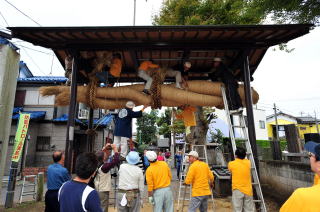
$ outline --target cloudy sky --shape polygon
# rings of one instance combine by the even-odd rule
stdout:
[[[306,114],[314,115],[315,110],[320,118],[320,85],[319,81],[320,75],[320,29],[316,28],[309,34],[294,40],[288,43],[289,48],[295,48],[294,52],[288,53],[279,50],[275,51],[270,48],[255,73],[253,85],[260,94],[260,99],[258,107],[266,110],[267,114],[271,114],[273,103],[276,103],[281,111],[294,115]],[[133,25],[133,8],[134,0],[94,0],[88,1],[76,0],[61,1],[63,0],[47,1],[30,0],[26,1],[10,0],[0,0],[0,29],[2,30],[8,26],[38,26],[37,24],[22,14],[6,2],[8,1],[24,13],[42,26],[126,26]],[[31,71],[36,75],[63,75],[63,68],[54,56],[51,50],[35,46],[31,44],[18,40],[14,40],[15,44],[21,48],[20,52],[22,60],[26,62]],[[151,25],[151,18],[160,8],[162,0],[136,0],[137,6],[136,25]]]

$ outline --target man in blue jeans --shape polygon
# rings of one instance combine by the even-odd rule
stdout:
[[[58,200],[58,191],[63,183],[71,179],[66,168],[63,167],[65,157],[63,152],[59,151],[55,151],[52,156],[53,158],[54,164],[50,165],[47,170],[47,189],[48,189],[45,195],[45,212],[59,212],[60,208]]]

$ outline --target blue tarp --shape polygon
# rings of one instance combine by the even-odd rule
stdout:
[[[13,112],[13,114],[20,113],[18,112],[23,111],[23,107],[14,107]]]
[[[110,114],[109,114],[104,117],[100,119],[94,119],[93,121],[94,125],[102,126],[104,127],[108,126],[111,122],[113,120],[114,116]],[[87,122],[88,124],[88,121]]]
[[[66,77],[58,76],[34,76],[32,77],[22,78],[18,78],[18,82],[44,82],[51,83],[49,82],[56,83],[64,83],[68,80],[67,79]]]
[[[31,120],[35,120],[44,119],[46,114],[46,112],[44,111],[24,111],[21,113],[28,113],[30,114],[30,118]],[[14,120],[18,120],[19,118],[19,113],[15,113],[17,114],[13,114],[12,119]]]
[[[68,115],[67,114],[63,114],[61,117],[53,119],[52,121],[54,122],[61,123],[69,121],[68,120]],[[75,119],[75,122],[79,124],[83,124],[84,123],[79,120],[79,119]]]

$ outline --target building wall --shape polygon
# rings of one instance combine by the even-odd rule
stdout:
[[[280,114],[280,115],[277,116],[277,119],[278,125],[284,125],[297,124],[297,120],[290,117],[286,116]],[[272,139],[274,137],[273,132],[273,126],[276,125],[275,118],[273,117],[267,119],[267,127],[268,135],[269,139]]]
[[[298,127],[299,137],[302,139],[304,139],[304,134],[307,133],[317,133],[317,129],[315,124],[298,124],[297,127]]]
[[[296,189],[302,187],[310,187],[313,183],[314,173],[310,169],[310,165],[302,163],[294,162],[282,161],[262,160],[259,162],[260,166],[260,180],[263,187],[263,192],[268,194],[268,195],[272,196],[280,202],[278,203],[283,203],[293,192]]]
[[[267,140],[268,138],[268,134],[266,122],[266,117],[265,112],[266,111],[255,108],[254,109],[253,111],[254,115],[255,127],[256,135],[256,139],[259,140]],[[215,112],[219,119],[221,119],[226,125],[228,128],[227,123],[228,123],[227,120],[225,113],[225,111],[223,110],[216,109],[216,112]],[[265,127],[263,128],[260,127],[259,121],[263,121]],[[237,129],[236,135],[241,135],[242,133],[238,130]],[[246,116],[246,110],[244,110],[243,114]],[[239,122],[236,120],[235,120],[235,122]],[[236,124],[238,123],[234,123]]]
[[[256,139],[259,140],[268,140],[267,126],[266,121],[266,117],[265,110],[257,109],[255,108],[253,111],[254,115],[255,127],[256,135]],[[244,112],[244,115],[246,115],[246,109]],[[263,122],[263,124],[260,124],[260,122]],[[264,128],[263,126],[264,124]]]

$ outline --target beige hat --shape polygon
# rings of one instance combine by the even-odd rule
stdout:
[[[155,161],[157,158],[157,154],[153,151],[147,151],[146,154],[147,159],[150,161]]]
[[[132,108],[131,109],[135,107],[135,106],[134,102],[130,101],[129,100],[126,104],[127,109],[128,108]]]
[[[190,151],[188,155],[188,156],[192,156],[196,158],[199,158],[199,156],[197,152],[195,151]]]
[[[221,62],[223,60],[219,57],[214,57],[213,61],[216,62]]]
[[[187,61],[184,63],[184,65],[185,67],[190,68],[191,68],[191,62]]]

